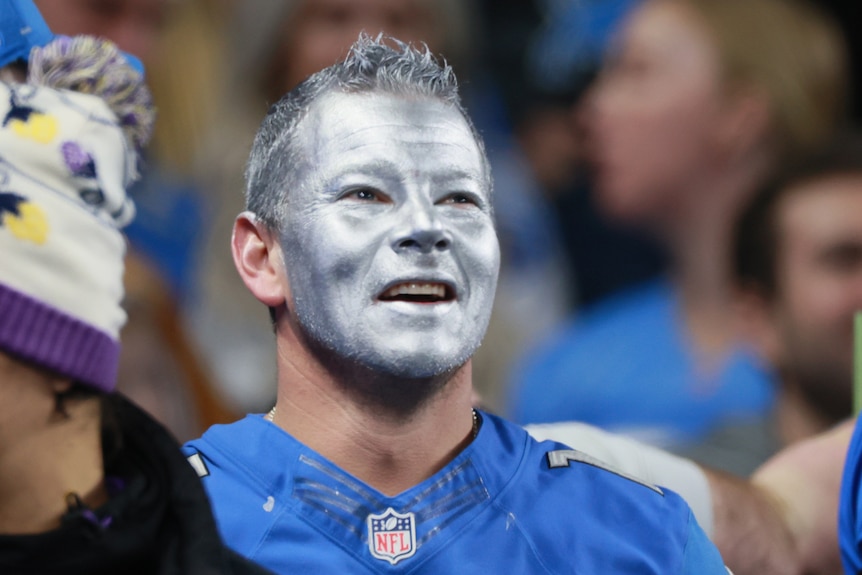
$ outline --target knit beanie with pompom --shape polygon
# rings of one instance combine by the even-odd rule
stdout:
[[[0,81],[0,350],[103,392],[114,389],[120,349],[118,336],[127,316],[121,307],[125,240],[120,230],[134,217],[134,206],[126,191],[138,175],[139,154],[149,139],[153,122],[153,106],[140,69],[110,42],[90,37],[46,37],[48,44],[31,46],[27,57],[28,75],[24,83]],[[5,44],[0,43],[0,57],[4,57],[10,31],[15,30],[6,11],[0,27]],[[19,7],[30,2],[4,1]],[[17,12],[31,18],[32,12]]]

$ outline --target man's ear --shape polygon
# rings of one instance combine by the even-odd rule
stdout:
[[[760,289],[746,287],[737,289],[736,302],[741,336],[744,342],[752,346],[756,353],[769,364],[774,366],[780,361],[781,347],[780,328],[773,303]]]
[[[280,244],[277,236],[251,212],[243,212],[236,218],[233,229],[231,246],[234,262],[238,272],[249,291],[260,301],[271,308],[277,308],[287,301],[289,293]]]

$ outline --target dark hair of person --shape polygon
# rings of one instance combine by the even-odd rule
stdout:
[[[862,176],[862,132],[848,132],[840,135],[819,150],[795,165],[779,172],[757,193],[738,218],[735,230],[732,256],[734,279],[739,287],[755,290],[765,297],[774,298],[779,292],[777,270],[781,247],[779,239],[778,216],[779,207],[783,199],[794,193],[798,193],[805,185],[830,178],[845,176]]]

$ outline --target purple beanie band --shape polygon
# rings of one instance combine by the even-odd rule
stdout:
[[[115,386],[120,350],[119,342],[113,339],[107,334],[40,301],[0,283],[0,308],[3,312],[0,316],[0,348],[22,359],[103,391],[111,391]]]

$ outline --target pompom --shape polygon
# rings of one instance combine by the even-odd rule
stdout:
[[[30,54],[28,65],[28,83],[59,89],[64,89],[92,95],[102,98],[114,112],[126,137],[140,154],[151,138],[155,116],[151,93],[144,82],[142,74],[132,67],[123,53],[112,42],[91,36],[79,36],[71,37],[59,36],[43,47],[34,47]]]

